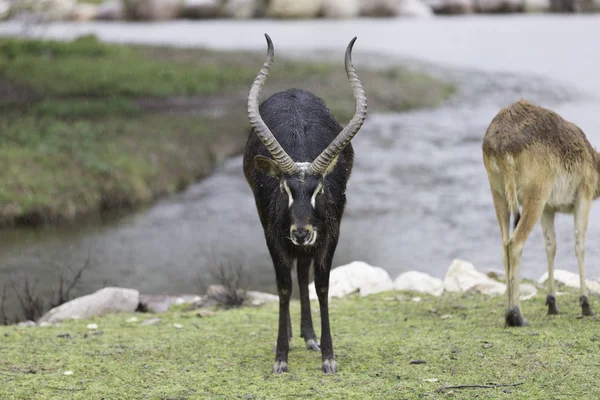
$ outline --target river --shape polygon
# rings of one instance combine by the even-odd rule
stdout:
[[[459,92],[440,108],[388,115],[371,114],[354,141],[356,156],[355,168],[348,186],[348,204],[334,266],[358,259],[386,268],[392,276],[413,268],[442,278],[453,257],[471,260],[478,268],[502,270],[499,233],[481,155],[481,140],[488,124],[499,108],[523,97],[552,108],[579,125],[595,147],[600,144],[600,53],[595,50],[600,32],[600,16],[519,15],[413,19],[365,19],[350,21],[182,21],[151,23],[56,23],[43,28],[45,36],[65,39],[92,32],[107,41],[265,51],[263,32],[271,34],[279,55],[301,57],[308,51],[340,54],[353,36],[358,36],[353,59],[360,75],[360,65],[404,62],[457,83]],[[192,185],[183,192],[130,215],[107,222],[57,228],[0,232],[0,282],[26,275],[37,281],[40,293],[49,294],[59,270],[65,266],[77,267],[90,260],[80,291],[85,294],[107,284],[138,288],[145,292],[198,292],[200,280],[208,282],[207,266],[229,258],[246,264],[255,289],[274,291],[273,272],[250,191],[242,175],[240,156],[226,161],[211,177]],[[572,217],[561,215],[556,221],[558,249],[555,267],[576,271]],[[539,224],[525,247],[521,271],[524,277],[537,278],[546,271],[546,258]],[[587,278],[600,278],[597,243],[600,239],[600,207],[592,208],[587,239]],[[0,23],[0,36],[20,33],[17,23]],[[17,307],[13,298],[8,309]]]

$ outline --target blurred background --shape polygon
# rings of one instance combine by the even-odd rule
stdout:
[[[521,98],[549,107],[580,126],[594,146],[600,145],[600,54],[596,38],[600,37],[600,0],[131,0],[85,1],[65,0],[0,1],[0,80],[0,323],[36,317],[54,305],[108,285],[135,288],[144,293],[199,293],[219,279],[224,264],[245,275],[249,289],[274,292],[274,274],[250,190],[242,175],[241,156],[249,131],[245,108],[248,89],[263,62],[266,49],[263,33],[269,33],[275,43],[276,61],[261,98],[288,87],[307,88],[324,99],[343,126],[354,113],[354,103],[343,65],[344,49],[352,37],[357,36],[353,59],[369,98],[369,117],[353,142],[357,158],[347,191],[348,205],[333,266],[359,260],[387,269],[393,278],[405,270],[420,270],[441,278],[454,258],[469,260],[482,270],[502,272],[501,242],[481,153],[481,139],[497,110]],[[576,271],[572,216],[557,217],[557,268]],[[546,258],[539,225],[530,237],[523,256],[521,272],[525,278],[536,279],[546,271]],[[599,279],[600,210],[592,208],[586,254],[588,278]]]

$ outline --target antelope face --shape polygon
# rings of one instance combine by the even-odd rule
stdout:
[[[292,174],[284,174],[274,161],[266,157],[256,156],[255,161],[256,168],[266,175],[280,180],[280,193],[286,204],[290,223],[289,230],[289,237],[293,244],[299,246],[313,246],[317,242],[319,231],[323,224],[323,219],[325,203],[323,196],[325,192],[324,176],[311,174],[307,172],[310,163],[296,163],[298,169]]]

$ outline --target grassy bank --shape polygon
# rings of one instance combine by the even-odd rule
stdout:
[[[43,224],[74,220],[79,216],[114,208],[134,206],[179,190],[195,179],[206,176],[222,158],[241,152],[249,129],[244,105],[248,89],[263,61],[264,54],[218,52],[199,49],[182,49],[109,45],[101,43],[93,37],[82,37],[70,43],[0,38],[0,193],[0,226]],[[383,71],[363,70],[358,59],[357,66],[369,95],[371,111],[396,111],[436,105],[452,92],[452,86],[423,75],[400,68]],[[304,87],[323,97],[344,125],[355,109],[352,94],[343,69],[342,48],[338,64],[310,64],[277,60],[263,98],[276,91],[291,87]]]
[[[140,325],[141,321],[157,316],[137,314],[138,322],[125,322],[132,315],[116,315],[88,320],[69,321],[59,326],[39,328],[0,327],[0,385],[3,398],[147,399],[267,399],[300,398],[355,399],[474,399],[598,399],[598,366],[600,362],[600,321],[597,316],[578,320],[579,307],[576,293],[558,297],[563,315],[546,317],[543,295],[524,302],[524,311],[532,326],[524,328],[503,328],[503,298],[474,295],[446,295],[440,298],[423,296],[420,302],[411,301],[410,296],[386,293],[361,299],[356,296],[331,301],[332,333],[340,372],[333,377],[320,373],[320,354],[306,351],[299,335],[299,303],[292,303],[293,340],[290,355],[290,373],[277,376],[270,374],[277,323],[277,304],[262,308],[219,311],[215,316],[199,318],[195,312],[176,311],[161,315],[159,325]],[[445,385],[519,384],[498,388],[443,388]],[[88,323],[97,323],[98,331],[85,329]],[[317,304],[313,302],[313,314],[318,328]],[[411,364],[411,360],[425,360],[425,364]]]

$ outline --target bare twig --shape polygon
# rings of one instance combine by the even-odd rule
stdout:
[[[54,390],[65,391],[84,391],[88,389],[86,388],[62,388],[58,387],[46,386],[46,388]]]
[[[523,384],[525,382],[517,382],[519,383],[507,384],[499,384],[477,385],[465,385],[443,386],[436,390],[439,392],[446,390],[453,389],[480,388],[488,388],[509,387],[513,387],[518,386]]]

